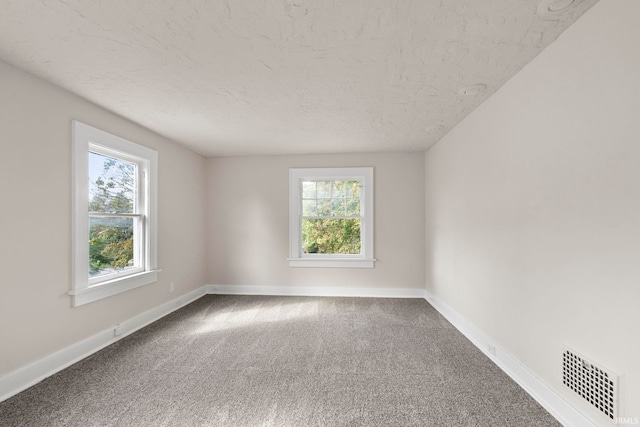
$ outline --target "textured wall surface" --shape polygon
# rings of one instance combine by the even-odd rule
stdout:
[[[203,284],[205,242],[203,234],[205,158],[50,84],[16,69],[0,61],[0,228],[2,235],[0,242],[0,349],[0,376],[112,327],[121,322],[160,305]],[[158,262],[160,271],[158,282],[76,308],[71,308],[71,300],[67,293],[70,289],[71,269],[71,119],[75,119],[157,150],[159,158],[158,229]],[[175,293],[169,293],[170,282],[175,282]]]
[[[640,29],[636,23],[640,12],[640,2],[633,0],[609,0],[598,3],[548,48],[426,154],[427,254],[427,289],[470,320],[519,361],[577,407],[590,413],[586,403],[562,385],[561,368],[562,345],[568,345],[597,363],[623,375],[622,404],[627,417],[640,417],[640,370],[637,362],[640,351],[640,220],[640,129],[637,122],[640,115]]]
[[[372,154],[215,158],[207,160],[207,188],[208,194],[207,233],[209,248],[207,259],[207,284],[246,285],[384,288],[424,288],[424,156],[407,153],[378,153]],[[357,166],[374,166],[374,257],[378,260],[374,269],[344,268],[290,268],[287,260],[289,253],[289,167],[352,167]]]
[[[238,155],[425,150],[536,55],[597,0],[575,0],[567,9],[553,13],[539,12],[541,0],[456,0],[444,1],[331,0],[205,1],[153,0],[67,1],[4,0],[0,6],[0,58],[49,80],[119,114],[206,155]]]

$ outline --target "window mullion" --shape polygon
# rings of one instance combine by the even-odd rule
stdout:
[[[142,214],[134,213],[118,213],[98,212],[90,212],[87,214],[91,217],[104,217],[102,218],[109,217],[130,218],[139,218],[143,216]]]

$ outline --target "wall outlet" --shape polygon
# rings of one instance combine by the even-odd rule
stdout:
[[[175,288],[175,283],[173,282],[172,281],[169,285],[169,293],[174,292]]]
[[[124,326],[119,324],[114,328],[114,336],[118,336],[122,334],[124,331]]]

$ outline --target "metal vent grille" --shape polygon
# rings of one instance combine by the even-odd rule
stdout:
[[[614,421],[617,416],[617,384],[618,380],[617,375],[599,366],[579,355],[574,351],[570,349],[565,349],[563,356],[563,383],[568,387],[586,400],[610,419]]]

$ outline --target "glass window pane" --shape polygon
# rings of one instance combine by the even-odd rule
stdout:
[[[109,157],[99,154],[89,151],[89,212],[116,213],[135,213],[136,189],[136,164],[126,161]]]
[[[331,199],[318,199],[317,204],[317,216],[330,216],[331,214]]]
[[[325,218],[321,219],[302,219],[302,243],[305,253],[336,254],[360,254],[361,248],[360,233],[360,219],[348,219]]]
[[[317,184],[317,198],[330,198],[331,196],[331,181],[318,181]]]
[[[360,200],[358,199],[347,199],[346,207],[347,211],[347,215],[345,216],[361,216],[360,209]]]
[[[315,199],[316,197],[316,182],[310,181],[303,181],[302,184],[302,195],[303,199]]]
[[[89,277],[93,277],[101,275],[119,272],[124,270],[136,268],[134,257],[134,226],[137,226],[138,218],[121,218],[113,217],[109,218],[95,217],[90,217],[89,222]]]
[[[358,181],[350,181],[346,183],[346,197],[351,198],[359,198],[360,196],[361,183]]]
[[[332,216],[345,216],[346,212],[346,206],[345,199],[332,199]]]
[[[332,184],[332,198],[344,198],[345,196],[346,183],[343,181],[334,181]]]
[[[316,201],[315,199],[313,200],[303,200],[302,203],[302,215],[305,216],[317,216]]]

